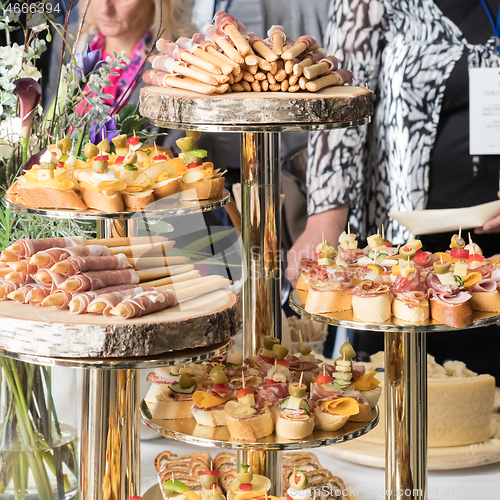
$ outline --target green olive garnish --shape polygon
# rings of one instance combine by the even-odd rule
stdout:
[[[112,143],[118,148],[123,148],[127,146],[127,135],[125,134],[120,134],[112,139]]]
[[[137,171],[139,170],[137,166],[131,164],[128,164],[124,165],[124,170],[131,171]]]
[[[192,377],[190,377],[185,374],[181,374],[180,377],[179,384],[182,389],[186,389],[193,386],[195,383],[195,379]]]
[[[98,149],[102,152],[110,152],[110,145],[108,140],[107,139],[103,139],[98,145]]]
[[[451,239],[450,248],[452,249],[456,249],[460,248],[461,249],[465,247],[465,242],[463,238],[459,237],[459,235],[458,234],[454,234]]]
[[[184,153],[195,149],[195,140],[191,137],[184,137],[186,138],[177,139],[176,144],[181,150]]]
[[[64,154],[70,151],[72,147],[72,142],[71,138],[67,137],[63,137],[60,141],[57,142],[57,148],[61,150]]]
[[[128,164],[132,164],[136,163],[138,158],[136,153],[135,151],[130,153],[125,157],[124,162]]]
[[[306,346],[301,342],[298,343],[297,350],[298,352],[303,355],[307,355],[311,353],[312,352],[310,348]]]
[[[299,385],[298,383],[290,383],[289,386],[289,395],[298,398],[302,398],[305,396],[306,390],[306,385],[304,384]]]
[[[280,340],[274,337],[268,336],[264,336],[263,339],[264,348],[271,350],[272,350],[274,345],[280,343]]]
[[[349,341],[346,341],[346,342],[342,344],[339,350],[339,351],[341,355],[341,359],[345,359],[348,360],[355,356],[356,352],[353,348]]]
[[[437,274],[444,274],[450,271],[451,262],[435,262],[434,264],[433,262],[434,272]]]
[[[218,482],[218,478],[216,475],[206,474],[204,475],[200,475],[199,477],[199,481],[204,490],[210,490],[212,487],[212,485]]]
[[[108,169],[108,162],[106,161],[100,161],[94,160],[92,163],[92,170],[97,173],[103,173],[107,171]]]
[[[416,254],[416,250],[412,247],[408,245],[403,245],[399,250],[399,254],[406,259],[411,258],[409,259],[413,259]]]
[[[87,143],[84,148],[84,153],[85,155],[89,160],[99,155],[99,149],[95,145],[91,143]]]
[[[221,365],[217,365],[210,371],[210,376],[215,383],[218,384],[222,384],[227,382],[228,380],[226,375],[225,374]]]
[[[272,351],[274,355],[277,359],[284,359],[288,353],[290,351],[286,347],[279,344],[275,344],[272,349]]]

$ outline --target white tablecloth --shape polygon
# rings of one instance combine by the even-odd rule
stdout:
[[[429,500],[491,500],[500,498],[500,462],[480,467],[448,471],[430,472],[429,479],[428,496]],[[342,479],[358,500],[375,500],[384,499],[384,489],[385,475],[383,470],[354,464],[337,459],[322,453],[320,448],[314,450],[323,466]],[[153,440],[144,440],[141,447],[142,455],[141,459],[142,471],[142,493],[146,491],[157,483],[154,461],[155,456],[164,450],[168,450],[179,455],[203,451],[210,451],[214,457],[221,450],[216,448],[203,448],[161,437]]]

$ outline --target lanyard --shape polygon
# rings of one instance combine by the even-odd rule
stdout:
[[[219,3],[219,0],[215,0],[214,2],[214,6],[212,18],[213,19],[215,15],[218,10],[223,10],[226,12],[228,12],[231,4],[232,2],[232,0],[227,0],[226,5],[224,9],[222,7],[219,9],[217,4]]]
[[[497,54],[500,54],[500,6],[497,16],[496,24],[492,14],[485,1],[486,0],[481,0],[481,1],[491,23],[493,30],[495,38],[495,50]]]

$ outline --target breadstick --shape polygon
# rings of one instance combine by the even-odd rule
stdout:
[[[256,52],[266,60],[269,62],[277,61],[278,55],[273,52],[264,42],[260,40],[257,40],[253,42],[252,47]]]
[[[148,269],[141,270],[137,270],[136,272],[142,283],[143,282],[163,277],[171,276],[188,272],[194,270],[194,265],[190,264],[184,265],[177,265],[165,267],[165,266]]]
[[[245,80],[243,80],[242,79],[241,84],[245,90],[246,91],[252,91],[251,86],[249,82]]]
[[[200,284],[212,282],[223,278],[223,276],[217,275],[211,275],[203,277],[192,279],[187,281],[179,282],[174,283],[157,287],[158,291],[171,290],[179,290],[199,285]]]
[[[240,72],[236,75],[234,75],[234,83],[238,83],[239,82],[243,79],[242,71],[240,68]]]
[[[288,80],[290,85],[292,86],[297,84],[298,80],[299,80],[299,76],[295,75],[291,75]]]
[[[304,68],[305,68],[312,65],[313,64],[313,60],[311,58],[307,58],[294,65],[293,72],[296,75],[300,77],[303,73]]]
[[[281,85],[277,83],[273,84],[271,84],[269,85],[269,89],[272,91],[280,91],[281,89]]]
[[[188,90],[205,94],[211,94],[215,92],[215,86],[210,86],[203,83],[198,82],[195,80],[188,79],[176,77],[169,77],[165,79],[165,84],[168,86],[185,90]]]
[[[172,241],[168,241],[151,244],[136,245],[130,246],[116,247],[110,248],[110,255],[116,255],[122,253],[129,257],[139,258],[143,255],[147,256],[151,256],[162,255],[166,251],[170,250],[175,245],[175,241],[171,240]]]
[[[204,295],[209,293],[220,289],[227,288],[232,282],[228,279],[224,278],[221,278],[205,283],[181,289],[182,290],[175,291],[178,301],[189,299],[200,295]]]
[[[275,54],[280,55],[283,53],[283,38],[277,33],[275,33],[273,37],[273,50]]]
[[[288,90],[289,86],[289,81],[286,79],[282,81],[281,86],[281,91],[286,92]]]
[[[330,63],[325,62],[321,62],[316,64],[308,66],[303,69],[303,73],[306,78],[310,80],[326,73],[331,67]]]
[[[299,85],[302,90],[306,90],[307,79],[303,76],[302,75],[299,79]]]
[[[200,277],[199,272],[200,271],[194,270],[192,271],[167,277],[153,281],[147,283],[146,286],[157,287],[185,281],[195,279]]]
[[[285,70],[283,69],[279,69],[275,76],[277,82],[281,82],[285,79],[287,75]]]
[[[261,90],[261,87],[259,81],[257,80],[255,80],[251,85],[253,91],[258,92],[262,91]]]
[[[201,70],[195,69],[191,65],[190,67],[179,64],[175,66],[174,71],[176,73],[193,79],[212,86],[217,86],[218,82],[215,76]]]
[[[232,91],[237,92],[244,92],[245,90],[243,86],[239,83],[234,83],[231,87]]]
[[[135,245],[139,245],[151,243],[155,243],[168,241],[168,238],[161,236],[148,236],[144,237],[122,237],[103,239],[99,239],[85,240],[85,245],[98,245],[110,247],[126,246]]]
[[[19,260],[18,255],[12,252],[5,250],[4,250],[1,255],[0,260],[2,262],[15,262]]]
[[[230,89],[230,86],[226,83],[225,83],[217,86],[215,92],[219,94],[222,94],[226,92]]]
[[[229,79],[230,79],[228,75],[222,75],[224,74],[218,75],[210,74],[202,70],[197,70],[197,72],[206,75],[210,77],[215,81],[214,85],[220,85],[226,83],[228,83]]]
[[[235,83],[234,80],[234,76],[231,72],[228,76],[228,80],[227,83],[231,85],[234,83]]]
[[[258,65],[248,66],[250,65],[244,64],[241,67],[242,71],[246,71],[253,75],[257,73],[258,71]]]
[[[237,50],[233,47],[229,41],[222,37],[215,39],[215,42],[224,52],[227,56],[235,62],[239,64],[244,64],[244,59]]]
[[[275,75],[277,73],[278,67],[277,62],[275,61],[270,63],[271,68],[270,70],[271,74]]]
[[[148,257],[136,258],[130,257],[127,259],[130,264],[137,269],[144,269],[156,267],[163,265],[171,266],[176,265],[180,265],[188,263],[190,259],[189,257],[181,256],[173,256],[169,257],[163,256],[156,257]]]
[[[270,63],[264,59],[258,56],[255,56],[257,61],[257,64],[260,69],[264,71],[270,71],[271,69],[271,63]]]
[[[257,72],[254,76],[255,80],[260,80],[258,81],[267,80],[266,75],[262,72]]]
[[[302,53],[308,48],[308,44],[304,42],[299,42],[283,51],[283,52],[281,56],[283,60],[290,60],[296,57]]]
[[[250,55],[250,53],[245,56],[245,63],[249,66],[253,66],[258,65],[258,61],[256,56],[252,52]]]
[[[235,45],[239,53],[244,57],[251,49],[247,39],[243,36],[235,26],[231,24],[227,24],[223,29],[223,30],[231,39]]]
[[[300,90],[300,86],[298,85],[290,85],[288,89],[288,92],[296,92]]]
[[[269,72],[266,76],[267,76],[267,81],[268,79],[269,84],[276,84],[276,82],[275,75]]]
[[[198,57],[192,54],[189,51],[183,50],[180,55],[180,59],[185,62],[193,65],[210,73],[217,74],[221,74],[222,72],[220,68],[214,64]]]
[[[313,81],[309,81],[306,85],[306,89],[312,92],[316,92],[316,91],[329,86],[336,86],[343,85],[344,81],[337,73],[332,73]]]
[[[52,277],[50,273],[46,270],[41,270],[36,273],[34,277],[35,277],[36,281],[43,283],[52,283]]]
[[[243,79],[249,82],[253,82],[255,79],[253,75],[247,71],[243,69],[242,74]]]
[[[235,62],[224,54],[219,52],[216,48],[211,46],[207,46],[206,48],[206,52],[210,55],[215,57],[215,58],[220,60],[219,66],[222,70],[222,64],[227,67],[223,70],[225,71],[226,70],[228,65],[231,66],[232,70],[233,71],[238,69],[239,67],[238,63]]]
[[[293,72],[293,70],[294,64],[292,60],[287,60],[285,63],[284,68],[287,74],[292,74]]]
[[[12,269],[8,267],[0,269],[0,278],[2,279],[7,275],[13,271],[13,269]]]
[[[232,66],[226,63],[212,54],[209,53],[199,47],[197,47],[194,52],[194,55],[206,61],[211,63],[215,66],[220,68],[222,74],[229,74],[232,70]]]
[[[267,91],[269,90],[269,83],[267,79],[260,82],[260,83],[262,91],[266,92]]]

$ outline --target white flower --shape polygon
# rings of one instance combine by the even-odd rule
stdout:
[[[13,22],[16,23],[18,22],[20,17],[20,13],[12,13],[5,17],[5,22],[8,24]]]
[[[10,143],[14,143],[19,141],[21,137],[22,127],[22,121],[20,117],[11,117],[4,120],[0,123],[0,141],[4,142],[9,141]]]
[[[10,66],[15,66],[13,65],[21,66],[24,53],[24,47],[20,46],[16,43],[11,46],[4,46],[0,47],[0,59],[2,59],[5,65]]]
[[[35,66],[30,63],[25,63],[27,64],[23,65],[22,69],[18,74],[17,78],[31,78],[37,81],[41,78],[41,74],[37,69]]]
[[[27,25],[35,32],[40,32],[46,29],[48,29],[48,25],[47,25],[45,16],[41,13],[37,11],[37,12],[32,15],[31,19],[27,21]]]
[[[5,159],[9,159],[12,155],[13,149],[8,143],[4,143],[4,142],[0,140],[0,159],[5,160]]]

